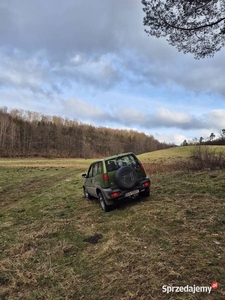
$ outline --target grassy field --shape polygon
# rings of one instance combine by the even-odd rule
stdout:
[[[205,170],[196,172],[181,170],[170,172],[161,169],[161,158],[165,159],[185,157],[182,146],[180,153],[177,147],[176,154],[171,149],[154,152],[140,156],[152,180],[151,196],[140,201],[126,200],[109,213],[103,213],[97,201],[83,199],[81,174],[88,168],[90,160],[0,159],[0,300],[29,299],[108,300],[188,299],[225,299],[225,170]],[[214,281],[219,282],[219,288],[209,293],[163,293],[162,286],[209,286]],[[83,241],[96,234],[100,235],[95,244]],[[155,168],[151,175],[151,167],[153,163]]]
[[[139,155],[139,158],[145,162],[150,161],[150,162],[155,161],[166,159],[167,160],[173,158],[178,159],[176,158],[181,158],[189,156],[193,150],[193,149],[197,147],[195,145],[186,147],[188,146],[173,147],[171,148],[158,151],[154,151],[152,152],[146,153]],[[225,151],[225,147],[223,146],[206,146],[210,149],[218,151]]]

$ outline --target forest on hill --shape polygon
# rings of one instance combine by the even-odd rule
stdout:
[[[88,158],[112,155],[118,153],[131,151],[137,154],[168,148],[174,146],[159,142],[154,137],[136,131],[130,130],[114,129],[103,127],[97,127],[81,123],[75,120],[65,119],[58,116],[48,116],[35,112],[15,109],[9,110],[6,106],[0,109],[0,157],[45,157],[54,158],[58,157],[73,158]]]

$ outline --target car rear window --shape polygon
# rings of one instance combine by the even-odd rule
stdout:
[[[138,167],[139,165],[139,163],[137,159],[134,155],[130,154],[128,155],[121,156],[111,159],[107,160],[106,162],[106,166],[107,172],[115,171],[121,167],[123,166],[127,166]]]

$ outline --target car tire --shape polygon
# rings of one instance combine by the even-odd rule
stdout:
[[[92,196],[88,193],[86,188],[84,186],[83,189],[84,197],[87,199],[92,199]]]
[[[115,180],[118,186],[122,189],[130,189],[135,186],[137,179],[137,174],[134,168],[133,168],[129,166],[125,166],[118,169],[115,174]]]
[[[150,189],[148,188],[147,187],[144,191],[140,192],[140,195],[143,197],[149,197],[150,195]]]
[[[98,197],[100,204],[100,205],[103,211],[107,212],[110,211],[111,207],[109,204],[108,206],[105,200],[104,196],[101,191],[100,193],[99,191],[98,196]]]

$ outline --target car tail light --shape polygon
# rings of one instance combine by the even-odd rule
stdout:
[[[122,192],[114,192],[112,193],[111,193],[110,197],[111,195],[111,199],[112,198],[118,197],[121,193]]]
[[[144,170],[144,166],[141,164],[140,163],[140,167],[143,171]]]
[[[150,182],[145,182],[145,184],[144,182],[142,186],[145,187],[149,187],[150,186]]]
[[[103,179],[104,181],[108,181],[109,179],[109,177],[107,173],[103,174]]]

